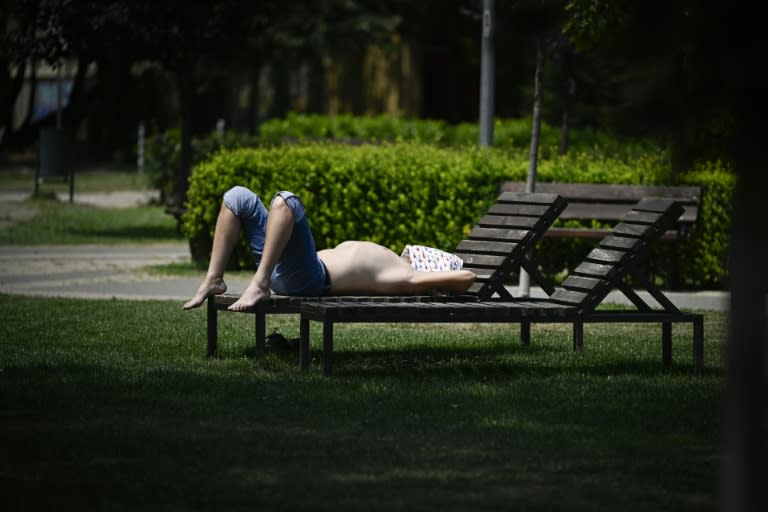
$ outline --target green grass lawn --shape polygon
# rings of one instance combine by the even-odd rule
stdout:
[[[675,326],[672,367],[661,366],[660,327],[649,325],[586,325],[584,352],[572,353],[568,325],[533,326],[531,347],[520,347],[515,325],[337,325],[334,378],[322,378],[319,327],[313,323],[312,362],[308,373],[297,372],[295,355],[269,353],[262,361],[251,358],[253,316],[225,314],[219,316],[219,359],[205,359],[205,311],[182,312],[176,302],[91,301],[0,296],[0,406],[1,421],[0,494],[7,509],[211,510],[623,510],[715,510],[721,425],[720,408],[723,367],[721,345],[727,327],[724,313],[705,314],[705,374],[693,377],[691,328]],[[270,317],[269,324],[290,337],[299,335],[295,316]]]
[[[135,171],[77,171],[75,175],[74,183],[75,187],[75,193],[126,190],[144,190],[150,188],[147,177],[139,174]],[[0,174],[0,190],[9,191],[28,191],[31,195],[35,190],[34,171],[18,172],[3,170]],[[53,177],[44,180],[39,189],[41,193],[61,192],[69,194],[69,184],[63,178]]]
[[[163,206],[149,206],[113,209],[73,204],[49,199],[54,192],[68,193],[69,185],[61,180],[45,183],[41,187],[40,199],[31,198],[34,187],[34,174],[4,171],[0,175],[0,191],[29,192],[30,200],[5,205],[0,210],[0,221],[13,221],[10,226],[0,230],[0,244],[67,244],[90,243],[131,243],[177,241],[184,240],[177,232],[175,219],[164,213]],[[75,179],[75,197],[78,193],[109,192],[124,190],[147,190],[149,186],[145,176],[139,176],[136,172],[120,171],[96,171],[77,173]],[[25,215],[15,215],[11,208],[27,210]]]
[[[5,229],[0,230],[0,244],[39,244],[124,243],[179,241],[185,240],[176,232],[175,219],[165,213],[161,206],[146,206],[114,209],[72,204],[50,200],[31,200],[20,203],[20,208],[33,208],[36,214],[30,218],[16,223]]]

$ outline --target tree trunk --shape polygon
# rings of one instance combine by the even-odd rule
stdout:
[[[766,267],[768,256],[767,242],[764,236],[764,192],[762,155],[755,155],[744,168],[738,169],[739,181],[733,203],[734,208],[730,248],[729,278],[731,295],[728,344],[727,349],[728,377],[725,396],[724,417],[724,450],[721,464],[722,492],[721,510],[753,512],[766,510],[765,486],[768,468],[766,457],[766,389],[768,385],[768,364],[766,360],[767,328],[766,295],[768,291],[768,279]]]
[[[36,73],[36,63],[33,59],[30,64],[30,76],[29,85],[30,91],[25,119],[19,131],[25,128],[31,124],[31,120],[34,113],[34,108],[36,97],[37,76]]]
[[[7,97],[3,98],[2,111],[2,118],[0,118],[0,126],[5,126],[5,131],[6,137],[13,129],[13,120],[14,106],[24,83],[24,80],[27,67],[27,60],[23,59],[17,68],[16,73],[10,80],[10,88],[9,86]]]
[[[526,186],[526,192],[534,192],[536,181],[541,119],[542,89],[542,77],[544,61],[544,46],[542,38],[537,38],[536,45],[536,66],[534,78],[534,94],[531,141],[530,143],[529,162]],[[528,297],[530,293],[530,278],[527,272],[521,267],[519,281],[519,296],[524,297]],[[530,253],[526,257],[530,258]]]
[[[544,54],[543,41],[539,37],[536,44],[536,68],[534,78],[534,94],[532,124],[532,129],[530,145],[528,171],[526,185],[526,192],[534,192],[536,180],[538,159],[538,154],[540,139],[541,112],[542,104],[542,79],[544,60]]]
[[[192,130],[192,112],[194,88],[190,74],[186,70],[181,70],[176,73],[178,83],[179,97],[180,121],[180,150],[179,167],[174,178],[173,194],[171,200],[171,205],[180,208],[184,206],[192,163],[192,152],[191,148]]]
[[[74,135],[78,132],[80,124],[85,117],[87,105],[86,98],[86,87],[87,71],[91,60],[84,56],[78,57],[78,67],[75,76],[67,108],[65,110],[65,117],[69,131]]]
[[[323,114],[327,112],[327,83],[325,66],[322,55],[312,52],[309,56],[309,64],[310,68],[309,79],[309,87],[307,109],[309,113]]]
[[[288,55],[282,55],[281,58],[276,58],[271,63],[273,84],[273,102],[269,111],[269,117],[283,117],[290,111],[291,107],[290,84],[290,63]]]

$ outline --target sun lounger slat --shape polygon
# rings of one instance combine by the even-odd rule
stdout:
[[[663,214],[656,212],[645,212],[633,210],[623,216],[622,221],[623,222],[642,224],[654,224],[658,222]]]
[[[567,290],[559,287],[550,297],[553,302],[571,305],[579,305],[589,296],[587,293],[571,290]]]
[[[536,226],[537,222],[539,222],[539,218],[518,216],[486,215],[478,221],[479,226],[487,228],[512,228],[528,230]]]
[[[613,233],[622,235],[627,236],[640,238],[646,236],[652,229],[653,231],[653,226],[647,225],[625,223],[620,223],[613,229]]]
[[[464,267],[488,267],[497,268],[505,262],[506,258],[503,256],[499,256],[480,254],[464,253],[460,252],[454,254],[461,258],[464,263]]]
[[[550,203],[544,204],[532,204],[510,203],[503,203],[497,202],[488,209],[488,213],[494,215],[517,216],[540,217],[546,213],[550,207]]]
[[[497,201],[502,203],[507,202],[537,204],[553,204],[562,200],[558,194],[554,193],[538,193],[516,192],[502,192]]]
[[[601,279],[583,276],[570,275],[562,282],[561,286],[567,289],[576,290],[589,291],[605,282]]]
[[[615,265],[585,262],[581,262],[573,272],[576,275],[580,275],[589,277],[606,278],[617,268]]]
[[[618,251],[609,249],[595,248],[589,253],[586,259],[590,261],[606,263],[616,263],[627,257],[630,253],[623,251]]]
[[[514,243],[476,240],[464,240],[458,244],[457,251],[462,252],[469,252],[481,254],[496,255],[501,255],[506,256],[514,250],[518,244]]]
[[[599,244],[600,247],[608,249],[627,250],[634,248],[640,241],[636,238],[626,237],[622,236],[608,235]]]
[[[477,227],[472,229],[467,238],[480,240],[501,241],[513,241],[518,242],[523,240],[527,236],[529,232],[528,230],[481,228]]]

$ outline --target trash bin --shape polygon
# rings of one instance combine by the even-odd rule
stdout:
[[[70,187],[70,202],[73,202],[74,188],[74,176],[71,167],[70,142],[67,131],[61,128],[55,127],[48,127],[41,129],[40,134],[37,175],[35,182],[35,196],[38,196],[39,186],[48,178],[60,178],[69,182]]]

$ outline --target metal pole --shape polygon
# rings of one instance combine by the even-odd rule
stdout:
[[[542,93],[542,76],[544,60],[544,52],[543,43],[540,38],[537,42],[536,67],[534,78],[534,101],[532,121],[532,131],[529,155],[529,162],[528,173],[526,183],[526,192],[531,193],[535,191],[537,171],[541,113]],[[519,297],[527,297],[530,295],[530,275],[521,267],[519,278]],[[529,252],[526,256],[529,260],[532,254]]]
[[[480,112],[479,147],[487,147],[493,144],[494,101],[495,57],[493,38],[495,28],[494,15],[494,0],[483,0],[482,31],[481,75],[480,94]]]

